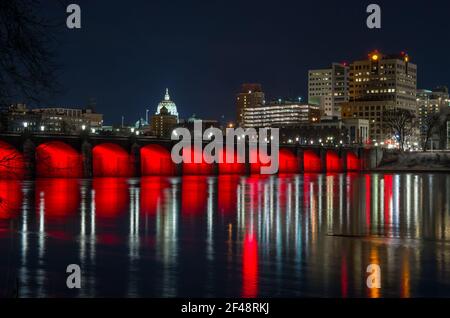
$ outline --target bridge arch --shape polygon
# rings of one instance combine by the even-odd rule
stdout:
[[[227,149],[224,146],[225,150],[219,150],[219,157],[222,158],[222,162],[218,164],[219,174],[220,175],[241,174],[245,174],[246,166],[245,168],[245,163],[238,163],[238,155],[236,151],[234,151],[234,162],[232,163],[227,163],[226,160]]]
[[[68,144],[60,141],[52,141],[50,142],[42,143],[35,149],[36,167],[36,173],[37,177],[48,178],[77,178],[82,176],[82,159],[80,154]]]
[[[154,144],[144,146],[140,149],[141,163],[141,176],[158,176],[167,175],[171,176],[176,174],[176,166],[172,160],[170,152],[162,146]]]
[[[134,175],[132,163],[131,158],[128,152],[124,150],[121,146],[111,143],[104,143],[98,145],[94,147],[92,151],[93,161],[93,173],[94,177],[130,177]]]
[[[342,167],[342,163],[341,159],[339,155],[336,151],[332,150],[327,150],[326,153],[326,171],[329,172],[340,172],[343,170]]]
[[[299,165],[299,161],[296,155],[291,151],[287,149],[280,149],[279,152],[279,173],[298,173],[300,169]]]
[[[361,164],[360,160],[357,155],[353,152],[352,151],[348,151],[346,157],[347,172],[348,171],[360,171],[361,169]]]
[[[206,163],[203,154],[203,150],[199,150],[194,147],[189,148],[183,148],[183,175],[210,175],[214,174],[213,164]],[[201,152],[199,154],[203,160],[199,163],[194,163],[194,156],[198,150]],[[188,158],[191,162],[186,162]]]
[[[309,149],[305,150],[304,150],[303,154],[304,172],[307,173],[315,173],[322,172],[323,168],[322,166],[322,162],[320,156],[316,151]]]
[[[25,166],[23,154],[19,152],[16,148],[6,142],[0,141],[0,179],[20,179],[24,177],[25,173]]]

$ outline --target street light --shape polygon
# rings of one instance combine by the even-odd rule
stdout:
[[[83,124],[81,127],[82,130],[84,131],[86,129],[86,125]]]
[[[23,122],[24,129],[25,128],[29,127],[28,126],[28,122]]]
[[[40,130],[43,131],[45,130],[45,126],[41,125],[43,126],[40,126]]]

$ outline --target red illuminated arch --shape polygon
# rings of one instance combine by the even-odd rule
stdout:
[[[341,160],[339,156],[335,151],[331,150],[327,150],[326,155],[326,171],[329,172],[341,172],[342,170],[342,165]]]
[[[312,150],[305,150],[303,154],[304,172],[322,172],[322,164],[320,156],[314,151]]]
[[[280,149],[279,152],[279,173],[298,173],[299,171],[299,163],[297,158],[296,155],[287,149]]]
[[[347,171],[357,171],[361,170],[361,165],[360,160],[356,154],[350,151],[348,152],[347,153],[346,159],[347,161]]]
[[[153,144],[151,145],[147,145],[141,148],[140,152],[141,156],[141,176],[164,175],[175,175],[176,171],[176,167],[171,158],[170,152],[162,146]]]
[[[206,163],[204,159],[202,150],[198,150],[193,147],[191,149],[187,148],[183,148],[183,175],[209,175],[213,174],[213,165]],[[201,163],[194,163],[194,155],[196,151],[200,153],[197,154],[201,155],[202,161]],[[186,162],[190,157],[190,163]]]
[[[76,178],[82,176],[82,162],[81,155],[74,149],[70,146],[60,141],[53,141],[51,142],[43,143],[36,148],[36,173],[38,177],[51,178]]]
[[[24,177],[25,173],[25,166],[23,156],[19,151],[12,146],[7,143],[0,141],[0,179],[19,179]]]
[[[223,158],[222,159],[222,162],[218,164],[219,173],[220,175],[235,174],[244,174],[245,172],[245,163],[238,163],[238,156],[235,150],[234,153],[234,162],[232,163],[227,163],[226,160],[226,148],[225,151],[221,150],[219,152],[219,157]]]
[[[98,145],[93,148],[93,171],[94,177],[129,177],[133,176],[133,169],[130,156],[123,148],[118,145],[110,143],[106,143]]]

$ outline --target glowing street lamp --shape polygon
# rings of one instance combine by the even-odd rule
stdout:
[[[40,126],[40,130],[43,131],[45,131],[45,126],[41,125],[43,126]]]
[[[87,126],[83,124],[81,127],[82,130],[85,131],[86,127]]]

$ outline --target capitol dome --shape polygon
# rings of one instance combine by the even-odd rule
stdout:
[[[171,115],[176,115],[178,120],[178,114],[176,105],[172,100],[171,102],[170,96],[168,90],[168,88],[166,88],[166,92],[164,98],[158,105],[157,109],[156,114],[160,114],[162,107],[165,107]]]

